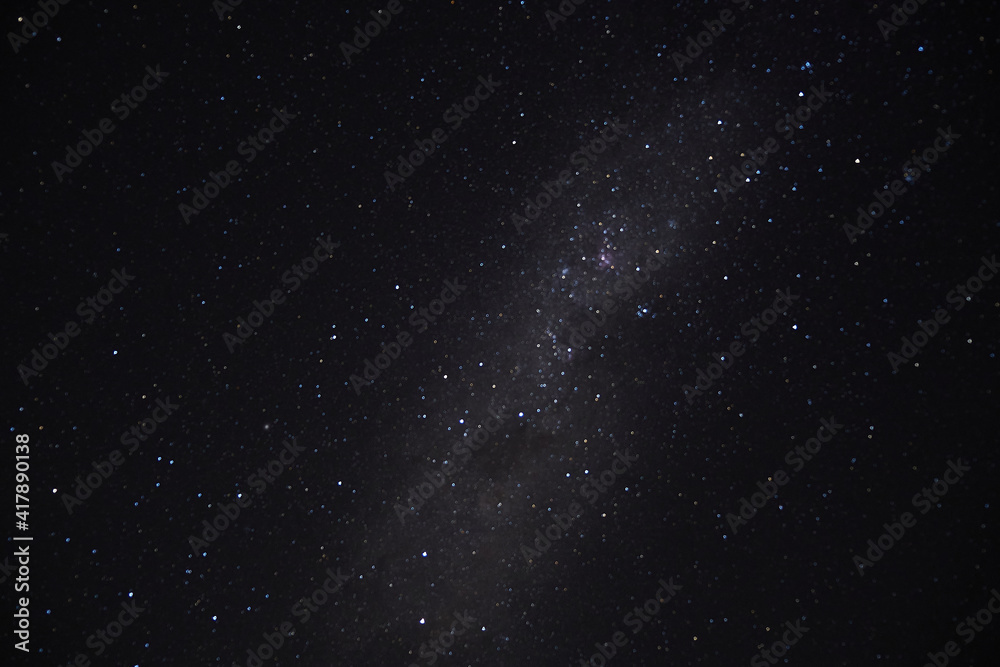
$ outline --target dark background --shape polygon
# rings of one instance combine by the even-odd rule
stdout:
[[[927,2],[886,40],[876,24],[894,11],[890,5],[775,2],[648,3],[587,0],[553,30],[545,15],[553,3],[410,1],[348,66],[339,47],[384,4],[246,1],[220,18],[210,2],[110,6],[71,0],[27,43],[0,56],[6,114],[0,258],[8,303],[3,320],[11,488],[15,433],[31,437],[31,520],[31,537],[31,653],[15,652],[14,664],[64,665],[83,652],[96,664],[246,665],[247,651],[287,619],[297,628],[266,665],[426,665],[418,650],[466,610],[477,624],[436,665],[579,664],[669,577],[684,588],[608,664],[746,664],[796,618],[811,629],[783,659],[799,665],[920,664],[954,639],[963,649],[955,664],[992,665],[1000,632],[995,620],[966,647],[954,629],[999,587],[995,528],[998,282],[988,282],[912,361],[893,371],[886,357],[927,318],[999,248],[996,184],[996,2]],[[948,126],[962,136],[870,229],[851,244],[841,227]],[[959,457],[972,469],[862,578],[851,560]],[[576,499],[586,471],[599,474],[626,447],[640,459],[530,567],[520,549]],[[734,536],[725,518],[830,416],[845,428]],[[401,525],[393,508],[496,409],[514,414],[458,474]],[[177,210],[282,106],[297,116],[205,210],[186,223]],[[232,354],[223,341],[322,235],[342,245]],[[155,408],[158,397],[181,405],[71,516],[60,499]],[[137,278],[38,375],[23,383],[18,369],[124,266]],[[558,174],[613,117],[629,129],[520,234],[510,220]],[[772,135],[780,150],[724,204],[714,182]],[[437,126],[450,137],[393,193],[382,175]],[[105,116],[116,129],[60,183],[51,165]],[[253,502],[204,552],[194,554],[187,540],[241,492]],[[688,403],[682,389],[735,339],[748,348],[705,394]],[[414,341],[359,397],[348,382],[403,329]],[[736,20],[679,74],[670,56],[729,7]],[[786,142],[773,125],[823,82],[835,95]],[[130,595],[147,607],[100,658],[85,642],[114,619]],[[247,482],[292,437],[307,450],[260,495]],[[739,331],[786,287],[801,298],[755,343]],[[109,104],[141,82],[148,64],[170,73],[124,121],[113,117]],[[406,318],[438,296],[448,279],[468,286],[427,331],[417,334]],[[323,583],[329,566],[351,577],[304,625],[289,610]],[[570,334],[610,294],[622,305],[584,349],[571,349]],[[474,92],[480,75],[502,84],[453,132],[441,112]],[[613,288],[655,249],[667,262],[629,299]],[[19,0],[1,12],[5,34],[38,6]],[[13,573],[4,573],[4,596],[14,600]]]

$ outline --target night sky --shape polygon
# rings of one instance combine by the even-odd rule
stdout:
[[[524,665],[996,665],[1000,635],[1000,575],[996,519],[1000,205],[997,189],[997,2],[907,0],[898,5],[745,0],[665,3],[612,0],[227,3],[221,0],[112,6],[81,0],[16,0],[4,8],[5,177],[0,185],[0,259],[5,289],[6,475],[14,504],[1,571],[11,665],[419,666]]]

